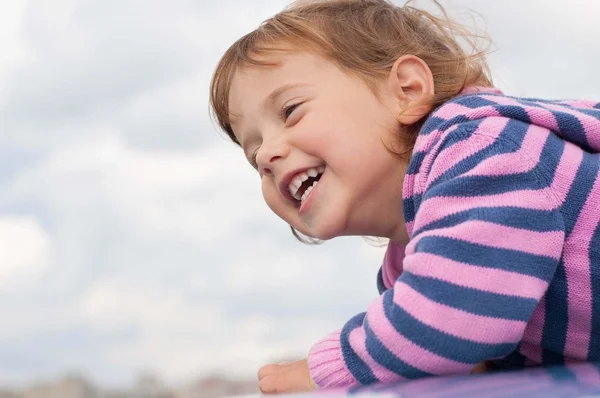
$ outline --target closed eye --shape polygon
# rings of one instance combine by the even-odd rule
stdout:
[[[284,122],[287,121],[294,111],[301,103],[296,103],[298,104],[292,104],[284,106],[281,111],[281,117]]]

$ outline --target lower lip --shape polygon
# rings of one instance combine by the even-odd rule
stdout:
[[[307,197],[302,203],[299,209],[299,214],[302,215],[307,212],[313,197],[315,193],[319,188],[324,177],[325,173],[323,173],[317,184],[313,186],[313,188]]]

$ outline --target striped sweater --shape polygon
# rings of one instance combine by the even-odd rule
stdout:
[[[426,121],[418,137],[403,187],[405,221],[410,238],[406,247],[393,242],[389,244],[379,278],[381,295],[367,310],[348,321],[344,327],[313,346],[307,358],[311,375],[319,387],[344,386],[406,380],[435,375],[466,373],[483,360],[493,360],[501,369],[600,359],[600,104],[583,101],[552,101],[509,97],[496,90],[474,89],[442,105]]]

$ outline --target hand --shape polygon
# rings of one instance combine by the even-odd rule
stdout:
[[[493,365],[487,361],[484,361],[475,366],[471,372],[471,374],[477,374],[486,373],[494,369]]]
[[[272,364],[261,367],[258,374],[260,391],[265,394],[305,392],[311,391],[317,389],[310,375],[306,359],[300,361],[278,364]]]

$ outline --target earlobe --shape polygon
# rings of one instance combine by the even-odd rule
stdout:
[[[388,87],[392,94],[397,105],[396,113],[401,124],[409,125],[414,123],[427,115],[431,110],[431,105],[428,103],[435,93],[433,76],[429,67],[422,59],[413,55],[404,55],[396,60],[388,76]]]

